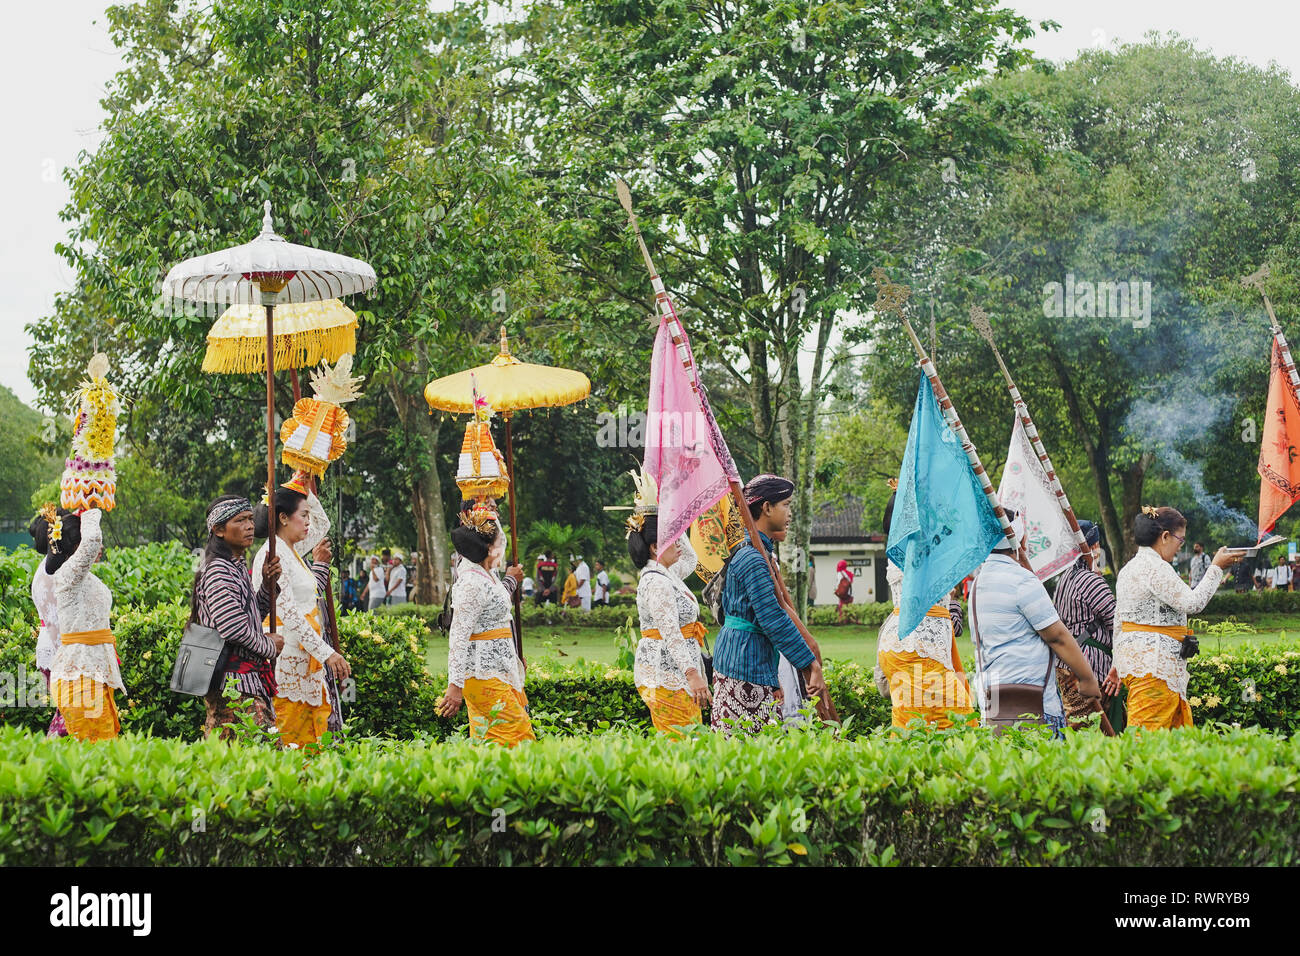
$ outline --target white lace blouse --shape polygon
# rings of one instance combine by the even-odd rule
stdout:
[[[38,670],[49,671],[60,642],[60,636],[54,578],[46,572],[44,565],[45,559],[43,555],[33,575],[31,586],[32,599],[40,618],[40,625],[36,645],[36,665]]]
[[[303,556],[308,555],[330,530],[329,519],[315,494],[309,493],[307,499],[309,511],[309,532],[303,540],[292,546],[280,538],[276,544],[282,570],[276,602],[276,615],[282,623],[278,632],[284,639],[284,645],[274,665],[278,697],[314,706],[326,700],[326,672],[323,667],[309,674],[309,665],[312,658],[323,664],[335,652],[324,636],[324,622],[317,609],[319,582]],[[268,541],[258,552],[253,563],[252,580],[260,583],[269,545]],[[322,626],[319,634],[306,617],[317,610],[316,619]]]
[[[463,689],[465,681],[470,678],[481,680],[500,679],[517,690],[524,690],[524,671],[510,634],[513,607],[509,593],[497,575],[470,561],[461,561],[458,578],[453,586],[452,597],[454,612],[448,636],[448,683]],[[471,635],[504,628],[507,633],[504,637],[471,641]]]
[[[915,630],[904,638],[898,636],[899,618],[897,614],[889,613],[878,631],[878,661],[881,654],[888,652],[898,653],[911,652],[921,657],[936,661],[949,670],[956,670],[956,663],[953,659],[953,625],[950,617],[924,617]],[[903,573],[891,560],[887,565],[887,581],[895,608],[901,607]]]
[[[641,571],[637,592],[637,606],[641,630],[657,630],[662,639],[641,637],[636,649],[634,668],[634,682],[637,687],[689,690],[686,671],[693,669],[703,678],[704,674],[701,647],[696,640],[683,636],[681,627],[699,619],[699,608],[696,598],[684,582],[697,566],[698,557],[684,534],[679,558],[670,568],[651,559]]]
[[[109,629],[112,595],[110,589],[89,571],[102,550],[101,509],[90,509],[82,513],[80,525],[81,541],[77,549],[53,575],[61,635]],[[51,663],[50,681],[70,681],[85,677],[125,692],[117,661],[116,647],[113,643],[94,645],[60,643]]]
[[[1187,625],[1188,615],[1200,612],[1214,595],[1223,577],[1223,569],[1211,565],[1195,589],[1189,588],[1169,563],[1150,547],[1141,547],[1117,577],[1113,664],[1120,677],[1149,675],[1161,679],[1183,699],[1187,698],[1188,669],[1186,660],[1180,657],[1181,641],[1155,631],[1121,631],[1121,622],[1157,625]]]

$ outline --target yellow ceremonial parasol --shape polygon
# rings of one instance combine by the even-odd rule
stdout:
[[[343,354],[355,354],[358,319],[355,313],[338,299],[284,304],[277,307],[274,316],[274,371],[313,367],[321,362],[336,363]],[[202,371],[212,373],[245,373],[266,372],[266,328],[262,309],[254,303],[240,303],[226,310],[209,331]]]
[[[510,353],[505,328],[500,331],[500,353],[488,364],[437,379],[426,386],[424,396],[431,409],[455,413],[472,413],[474,384],[480,394],[486,397],[493,409],[501,414],[505,424],[507,471],[512,477],[509,488],[512,563],[518,563],[518,537],[516,531],[515,485],[511,429],[511,413],[518,410],[564,406],[586,399],[590,394],[590,381],[585,374],[572,370],[521,362]],[[519,605],[516,601],[515,610],[517,623],[519,619]]]

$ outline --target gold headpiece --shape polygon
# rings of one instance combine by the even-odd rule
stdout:
[[[657,514],[658,500],[658,488],[654,477],[642,469],[628,471],[634,482],[636,489],[634,499],[633,514],[626,519],[627,534],[642,531],[646,515]]]
[[[52,525],[57,520],[57,505],[53,502],[46,502],[41,507],[38,512],[40,516],[45,518],[47,522]]]
[[[494,536],[500,531],[500,516],[493,503],[490,499],[481,498],[476,500],[473,506],[466,512],[460,513],[460,520],[463,525],[470,527],[480,534]]]
[[[61,540],[63,527],[62,522],[62,518],[56,511],[52,520],[49,521],[48,539],[50,551],[56,554],[58,553],[58,542]]]
[[[1142,509],[1143,514],[1150,518],[1154,519],[1158,519],[1158,512],[1156,508],[1151,506],[1143,506]]]

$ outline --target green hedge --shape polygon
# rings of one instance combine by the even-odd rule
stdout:
[[[553,604],[538,606],[525,602],[521,609],[521,618],[524,626],[559,626],[586,627],[609,630],[625,625],[629,618],[635,623],[637,614],[634,603],[607,607],[599,606],[587,611],[576,608],[563,608]],[[385,616],[417,618],[424,622],[430,633],[439,632],[436,621],[442,610],[441,605],[408,604],[379,606],[375,612]]]
[[[133,606],[151,607],[190,599],[195,571],[195,561],[189,551],[178,541],[125,548],[107,547],[105,559],[94,566],[93,571],[113,592],[115,615]],[[0,627],[14,629],[23,624],[35,627],[39,619],[30,598],[31,576],[41,556],[28,546],[9,551],[0,548]]]
[[[424,654],[422,630],[411,622],[354,614],[339,620],[344,654],[353,666],[355,685],[343,707],[352,732],[359,734],[409,737],[427,728],[437,691],[423,666]],[[116,617],[114,628],[128,699],[117,698],[123,730],[191,740],[201,737],[204,709],[202,699],[173,693],[168,685],[180,638],[189,613],[187,607],[177,603],[146,609],[128,608]],[[15,682],[44,686],[34,668],[34,640],[29,631],[0,631],[0,674],[15,675]],[[8,701],[0,701],[0,724],[38,729],[47,726],[51,715],[48,705],[35,707],[7,706]]]
[[[1226,589],[1220,591],[1213,597],[1200,616],[1212,619],[1233,616],[1246,620],[1263,615],[1300,614],[1300,591],[1263,591],[1238,593]]]
[[[701,733],[678,742],[612,733],[597,737],[545,740],[510,750],[461,740],[433,749],[425,741],[352,743],[305,760],[301,753],[210,741],[193,744],[131,736],[87,747],[8,728],[0,730],[0,865],[397,865],[462,864],[931,865],[1292,866],[1300,861],[1300,739],[1211,729],[1126,736],[1115,742],[1090,733],[1056,743],[1034,731],[993,738],[979,730],[841,742],[819,731],[771,732],[751,741]]]
[[[435,701],[446,685],[445,674],[430,675],[424,668],[427,636],[421,624],[401,616],[362,613],[340,618],[344,653],[354,668],[354,699],[343,702],[352,735],[410,738],[420,733],[439,739],[465,734],[465,710],[450,721],[436,716]],[[1190,662],[1189,694],[1196,722],[1221,721],[1292,734],[1300,727],[1300,644],[1246,645],[1222,654],[1203,653]],[[119,702],[124,729],[191,740],[201,735],[203,702],[171,693],[167,682],[188,609],[175,603],[151,609],[126,609],[114,623],[129,699]],[[596,664],[560,666],[552,657],[531,660],[525,684],[538,732],[565,734],[615,726],[649,733],[651,725],[628,670]],[[51,712],[41,689],[39,706],[21,706],[27,691],[44,687],[34,669],[34,636],[26,629],[0,631],[0,724],[37,729],[47,726]],[[825,664],[829,689],[851,738],[890,722],[889,702],[876,692],[869,666],[829,659]],[[15,698],[5,699],[6,681]]]

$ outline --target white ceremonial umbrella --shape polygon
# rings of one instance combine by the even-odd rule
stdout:
[[[276,517],[274,507],[275,464],[274,379],[274,308],[279,304],[325,300],[368,290],[377,282],[372,266],[357,259],[286,241],[273,230],[270,200],[265,201],[262,232],[250,242],[183,261],[170,270],[163,282],[163,292],[172,298],[225,304],[260,303],[266,311],[267,458],[269,511],[268,556],[274,558]],[[272,628],[276,623],[273,596],[270,617]]]

